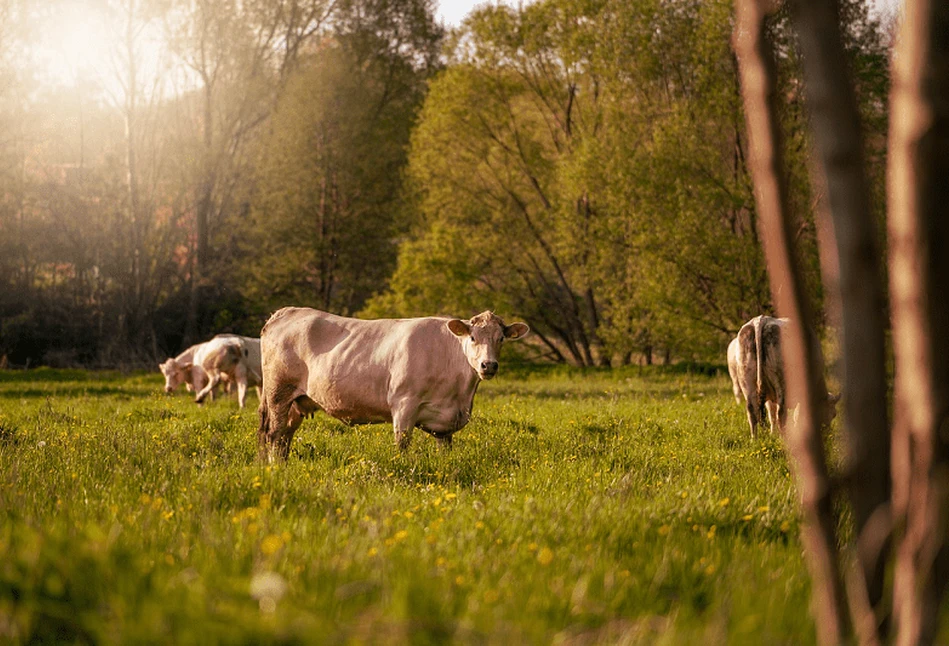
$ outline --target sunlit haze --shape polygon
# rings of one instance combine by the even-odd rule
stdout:
[[[30,52],[36,70],[41,79],[55,85],[72,86],[81,83],[93,83],[114,100],[125,93],[122,79],[124,64],[119,63],[126,58],[123,48],[124,26],[114,20],[110,23],[106,16],[91,9],[88,3],[77,0],[59,0],[50,16],[42,18],[42,29],[37,30]],[[147,25],[138,31],[135,40],[135,52],[140,87],[153,87],[161,69],[162,45],[161,28],[156,25]]]
[[[38,33],[38,39],[33,49],[35,61],[39,72],[53,82],[71,84],[80,78],[103,74],[110,68],[109,35],[101,16],[94,13],[74,2],[63,2],[60,10],[56,12],[53,22],[46,25]]]
[[[478,6],[504,4],[511,6],[517,6],[518,4],[529,4],[531,0],[521,0],[520,3],[516,0],[440,0],[436,14],[437,18],[451,27],[457,27],[472,10]]]

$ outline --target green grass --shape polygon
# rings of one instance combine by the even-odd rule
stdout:
[[[473,419],[446,453],[420,430],[404,455],[394,448],[390,426],[373,425],[348,428],[320,414],[300,427],[287,464],[268,468],[256,461],[256,398],[244,412],[226,397],[199,409],[184,392],[163,396],[160,376],[53,371],[0,372],[0,640],[112,643],[461,643],[806,644],[815,641],[808,609],[809,583],[797,536],[798,510],[783,450],[775,437],[750,441],[742,408],[733,401],[727,377],[662,370],[582,371],[510,368],[481,387]]]

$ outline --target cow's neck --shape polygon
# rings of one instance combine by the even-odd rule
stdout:
[[[181,363],[187,363],[192,362],[197,349],[198,345],[192,345],[176,357],[175,358],[176,362]]]

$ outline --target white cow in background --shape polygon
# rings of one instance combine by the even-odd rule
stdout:
[[[260,333],[264,382],[260,407],[259,446],[262,459],[287,458],[292,437],[304,418],[320,410],[347,423],[392,422],[396,444],[402,449],[408,448],[414,428],[419,427],[448,447],[454,433],[464,427],[470,419],[475,393],[481,380],[494,378],[498,370],[498,352],[503,341],[523,338],[530,330],[525,323],[506,324],[489,310],[467,320],[433,317],[409,319],[360,320],[342,317],[307,308],[284,308],[273,314]]]
[[[260,340],[255,338],[223,334],[204,343],[193,345],[176,357],[168,359],[158,367],[165,377],[165,392],[170,393],[183,383],[196,393],[195,401],[201,404],[207,396],[212,398],[215,387],[222,381],[237,384],[239,406],[243,409],[246,399],[246,391],[249,386],[255,387],[259,397],[261,383]]]
[[[756,438],[758,424],[763,422],[764,414],[766,409],[772,434],[777,426],[781,432],[785,431],[788,407],[781,342],[782,332],[790,321],[786,318],[777,318],[761,315],[744,324],[729,345],[727,351],[727,363],[736,401],[740,404],[744,398],[751,437]],[[841,396],[828,393],[827,406],[821,418],[825,424],[832,421],[836,413],[836,404]],[[790,403],[793,408],[797,403]]]

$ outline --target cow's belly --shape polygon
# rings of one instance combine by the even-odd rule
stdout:
[[[374,409],[364,408],[353,406],[348,407],[330,408],[322,408],[327,414],[348,424],[363,424],[383,422],[392,422],[392,417],[391,412],[387,410],[381,411]]]
[[[315,379],[308,383],[307,394],[324,412],[333,417],[352,424],[359,423],[392,422],[391,410],[381,390],[372,388],[367,382],[358,382],[352,385],[342,384],[327,380]]]
[[[423,404],[418,411],[417,426],[428,432],[437,433],[455,432],[465,426],[470,419],[470,408],[461,407],[456,404],[438,406],[431,404]]]

